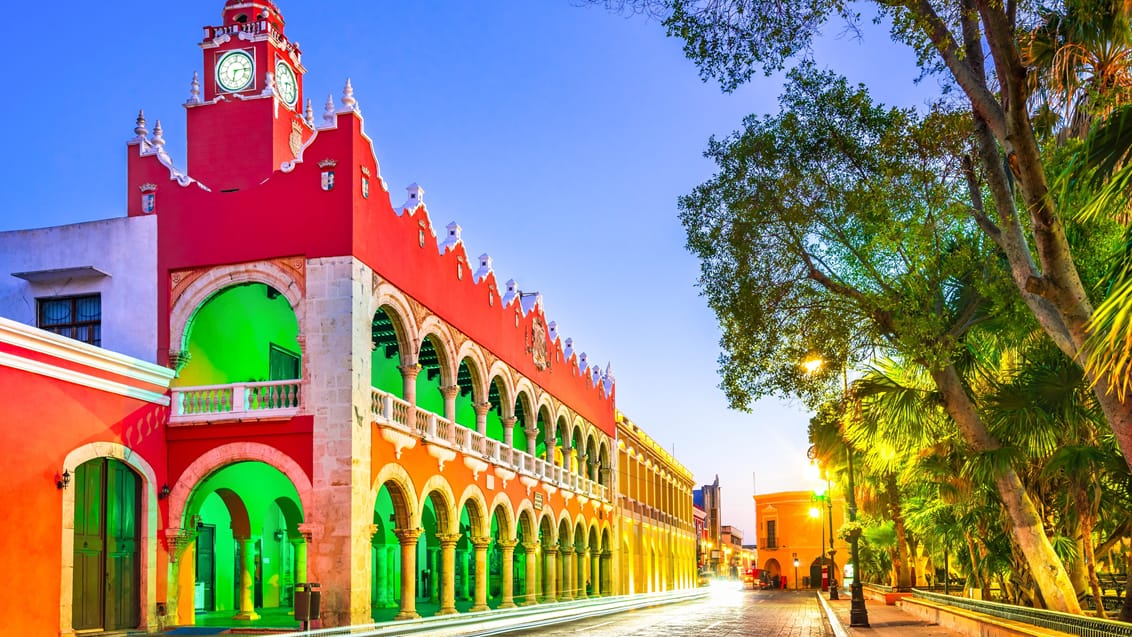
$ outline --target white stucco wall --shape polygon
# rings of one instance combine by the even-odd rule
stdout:
[[[36,325],[36,299],[100,292],[102,312],[101,346],[148,362],[155,362],[157,332],[156,303],[156,216],[125,217],[46,228],[0,232],[0,315],[30,325]],[[85,267],[91,266],[109,274],[104,277],[54,280],[34,283],[13,276],[11,273]]]

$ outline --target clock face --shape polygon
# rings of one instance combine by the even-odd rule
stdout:
[[[275,84],[277,92],[281,100],[290,107],[294,107],[297,102],[298,96],[298,91],[296,77],[291,67],[282,61],[276,63]]]
[[[243,90],[250,86],[253,80],[254,60],[246,51],[231,51],[222,55],[217,64],[216,71],[216,78],[220,88],[225,91],[233,92]]]

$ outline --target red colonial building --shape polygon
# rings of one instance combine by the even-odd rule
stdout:
[[[469,256],[456,224],[434,228],[419,185],[410,185],[403,205],[392,204],[349,81],[340,99],[317,109],[304,97],[302,53],[285,33],[283,16],[272,0],[227,0],[218,25],[204,28],[202,63],[187,100],[187,167],[173,165],[160,126],[139,115],[128,146],[127,218],[66,227],[70,242],[100,236],[98,254],[56,250],[56,262],[24,267],[13,290],[0,295],[37,308],[35,325],[93,343],[89,345],[8,321],[0,322],[0,379],[5,397],[2,436],[18,453],[10,484],[33,500],[35,548],[6,539],[0,554],[27,576],[20,589],[29,610],[0,620],[4,634],[45,635],[187,625],[224,618],[250,626],[289,626],[296,583],[321,584],[323,625],[341,625],[631,592],[618,554],[647,522],[653,566],[634,553],[633,579],[657,591],[693,586],[695,556],[689,474],[668,458],[679,477],[645,490],[641,469],[631,470],[657,511],[623,529],[618,505],[615,379],[560,337],[536,294],[525,294],[514,280],[498,283],[489,255]],[[101,349],[132,331],[128,323],[100,325],[96,316],[135,306],[153,315],[147,361]],[[127,295],[127,264],[101,265],[100,258],[132,253],[151,268]],[[0,237],[10,255],[48,235]],[[26,512],[3,508],[0,518],[10,525],[26,525]],[[50,434],[30,429],[32,422],[50,425]]]

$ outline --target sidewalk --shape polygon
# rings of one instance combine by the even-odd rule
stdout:
[[[836,637],[963,637],[963,634],[919,619],[905,612],[897,605],[885,605],[882,601],[866,600],[866,606],[870,627],[850,628],[850,596],[847,592],[840,594],[840,600],[830,601],[827,593],[818,592],[816,594],[827,614]]]

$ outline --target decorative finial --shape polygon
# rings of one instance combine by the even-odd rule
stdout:
[[[310,98],[308,98],[305,111],[305,118],[307,125],[314,129],[315,124],[313,111],[312,102]]]
[[[150,141],[155,147],[162,148],[166,142],[163,138],[163,131],[160,120],[156,120],[153,134]]]
[[[185,104],[189,105],[196,105],[202,103],[198,71],[193,71],[193,78],[191,84],[190,97]]]
[[[351,80],[347,78],[341,101],[344,109],[347,110],[359,111],[356,100],[353,95],[353,90]]]
[[[334,125],[336,122],[336,116],[333,98],[332,94],[328,94],[328,98],[325,107],[323,117],[324,123],[327,125]]]
[[[146,122],[143,111],[139,110],[134,131],[138,139],[145,139],[148,135],[148,131],[146,128]]]

